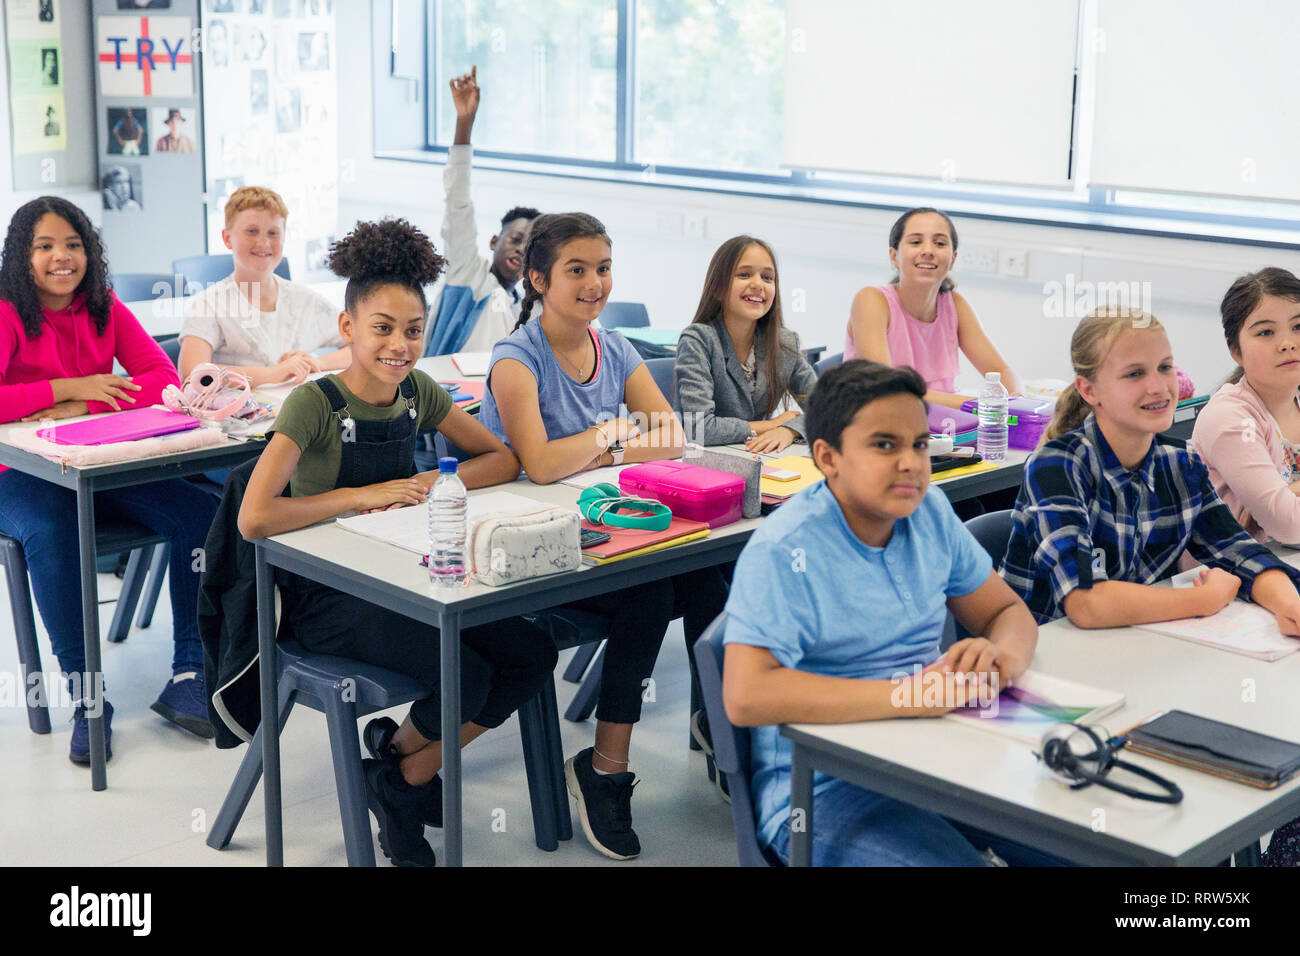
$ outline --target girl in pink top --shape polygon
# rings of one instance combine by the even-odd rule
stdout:
[[[162,350],[110,290],[100,239],[84,213],[69,201],[44,196],[22,206],[11,220],[0,260],[0,423],[64,418],[154,405],[167,384],[179,384],[176,371]],[[0,471],[0,533],[17,540],[22,546],[35,599],[60,666],[77,703],[70,752],[74,763],[89,763],[89,743],[83,694],[86,690],[75,492],[13,469]],[[172,548],[168,572],[174,631],[172,674],[152,709],[192,733],[211,738],[203,680],[203,656],[197,628],[198,562],[215,509],[214,499],[189,481],[173,479],[95,493],[96,514],[140,523],[168,539]],[[103,702],[106,736],[111,730],[112,706]],[[111,374],[115,358],[126,369],[127,377]]]
[[[843,359],[860,357],[895,366],[911,365],[927,382],[926,402],[957,408],[971,396],[954,394],[958,347],[982,375],[990,371],[1001,372],[1001,381],[1013,395],[1023,393],[1022,383],[989,340],[970,305],[955,291],[949,273],[956,259],[957,235],[953,223],[943,212],[925,206],[907,211],[893,224],[889,239],[891,264],[899,271],[888,287],[866,287],[856,295],[852,305]]]

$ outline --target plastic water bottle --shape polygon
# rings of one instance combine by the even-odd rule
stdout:
[[[988,372],[985,377],[985,382],[978,396],[978,426],[977,451],[981,458],[987,461],[1001,461],[1005,459],[1008,445],[1008,427],[1007,423],[1009,394],[1006,388],[1001,384],[999,372]]]
[[[455,457],[439,458],[439,475],[434,484],[428,500],[429,568],[431,581],[444,586],[456,586],[462,584],[467,576],[465,557],[467,534],[467,491],[457,473],[458,461]]]

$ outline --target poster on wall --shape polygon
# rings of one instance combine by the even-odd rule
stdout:
[[[22,155],[66,150],[66,115],[63,82],[64,63],[56,0],[6,0],[4,7],[7,25],[10,106],[14,154]]]
[[[136,16],[101,16],[96,23],[96,50],[99,69],[100,91],[102,96],[189,97],[194,95],[192,38],[189,17],[140,15]]]

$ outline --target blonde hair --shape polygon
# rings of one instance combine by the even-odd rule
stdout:
[[[1071,363],[1077,376],[1093,381],[1119,335],[1127,330],[1163,331],[1163,327],[1155,315],[1121,306],[1107,306],[1095,310],[1083,319],[1076,328],[1071,338]],[[1057,400],[1052,421],[1043,434],[1040,444],[1057,438],[1081,426],[1093,409],[1081,396],[1073,382],[1061,394]]]
[[[253,186],[239,187],[229,198],[224,208],[225,224],[227,229],[232,228],[235,217],[241,212],[251,209],[264,209],[287,220],[288,214],[287,206],[279,194],[269,188]]]

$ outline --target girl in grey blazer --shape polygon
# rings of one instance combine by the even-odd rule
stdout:
[[[694,318],[679,339],[676,355],[673,406],[681,414],[688,441],[711,445],[745,442],[751,452],[776,452],[805,437],[803,411],[775,412],[788,395],[802,410],[817,376],[802,354],[796,333],[783,327],[776,263],[771,247],[759,239],[742,235],[728,240],[715,252],[707,272],[703,292]]]

